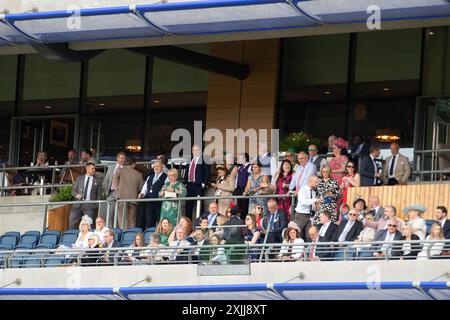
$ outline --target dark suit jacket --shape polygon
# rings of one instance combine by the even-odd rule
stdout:
[[[356,220],[352,227],[350,229],[345,238],[345,241],[352,241],[356,240],[359,234],[360,234],[364,227],[362,223],[360,221]],[[333,242],[337,242],[345,227],[348,222],[348,220],[346,220],[341,222],[339,226],[333,236]]]
[[[144,198],[159,198],[159,192],[163,186],[167,177],[167,174],[163,173],[161,175],[156,182],[152,185],[153,179],[155,177],[155,173],[153,170],[149,175],[146,180],[147,193]],[[149,191],[152,190],[152,192]]]
[[[361,159],[359,167],[359,171],[361,178],[361,186],[373,186],[374,184],[375,173],[377,172],[377,169],[372,160],[370,156],[366,156]]]
[[[319,242],[329,242],[333,241],[333,236],[337,229],[338,229],[338,225],[334,223],[331,222],[326,232],[324,237],[319,236]],[[323,224],[319,224],[317,227],[319,230],[319,232]]]
[[[241,244],[245,243],[244,240],[244,236],[246,231],[246,227],[225,227],[224,229],[223,227],[224,232],[223,235],[223,239],[227,242],[224,244]],[[237,216],[233,215],[225,224],[224,222],[224,226],[245,226],[245,223]]]
[[[411,257],[409,258],[417,257],[418,253],[422,250],[422,245],[420,244],[411,244],[411,249],[410,253],[406,254],[402,251],[401,254],[401,256],[406,257]],[[417,235],[413,234],[411,236],[411,240],[420,240],[420,239]],[[402,236],[401,240],[405,240],[405,238],[406,237]]]
[[[194,226],[196,227],[200,225],[200,223],[201,219],[206,217],[207,219],[210,213],[208,212],[204,212],[200,217],[195,220],[195,222]],[[215,217],[213,223],[212,222],[212,227],[218,226],[217,225],[217,216],[220,214],[218,213]]]
[[[287,216],[285,212],[279,209],[278,210],[277,212],[279,217],[278,219],[274,224],[274,230],[269,232],[266,243],[283,243],[282,232],[287,226],[288,224]],[[267,230],[268,228],[271,217],[271,214],[266,214],[263,218],[261,224],[264,229]]]
[[[365,141],[361,149],[361,150],[358,154],[361,156],[359,157],[366,156],[369,154],[369,144],[366,142]],[[359,146],[358,144],[357,146],[353,146],[351,150],[351,153],[355,153]]]
[[[99,178],[94,175],[93,177],[92,175],[93,180],[91,190],[90,199],[93,200],[101,200],[102,198],[102,184]],[[85,175],[84,175],[77,177],[72,189],[72,194],[75,200],[77,194],[83,194],[85,185]],[[87,206],[92,209],[97,208],[99,204],[88,204]],[[74,204],[73,207],[76,208],[80,208],[81,204]]]
[[[201,163],[197,163],[197,165],[195,169],[195,180],[194,185],[199,186],[201,186],[202,182],[205,186],[208,184],[210,177],[210,166],[206,164],[204,160],[203,159]],[[190,161],[186,168],[183,179],[184,183],[188,183],[189,179],[190,164],[191,162]]]
[[[385,230],[381,230],[376,233],[374,239],[374,241],[384,241],[386,237],[388,231],[387,229]],[[392,246],[391,255],[394,256],[398,256],[402,255],[402,249],[401,245],[395,245],[397,246]],[[380,252],[382,245],[380,244],[373,244],[371,251],[376,253],[376,251]],[[397,241],[402,240],[403,237],[401,232],[397,230],[394,237],[394,241]]]
[[[450,220],[448,219],[447,219],[444,225],[443,230],[444,236],[446,240],[450,239]]]

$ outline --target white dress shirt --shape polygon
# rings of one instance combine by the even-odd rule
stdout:
[[[393,158],[394,160],[394,155],[392,155],[392,156],[389,163],[388,168],[388,178],[394,178],[395,176],[395,172],[399,159],[399,154],[396,154],[395,156],[395,160],[394,167],[392,173],[392,175],[389,174],[389,173],[391,169],[391,165]]]
[[[147,192],[147,183],[149,182],[150,176],[149,176],[144,184],[140,193],[144,194],[145,196]],[[155,174],[151,184],[151,186],[159,179],[163,172],[163,171],[158,174]]]
[[[320,236],[323,237],[324,237],[327,231],[329,226],[330,226],[331,222],[330,220],[329,222],[321,226],[319,233]]]
[[[348,221],[346,224],[342,233],[338,239],[338,242],[345,242],[345,239],[348,233],[353,226],[355,222],[356,221]]]
[[[299,213],[310,214],[311,212],[311,206],[317,201],[316,196],[316,192],[307,185],[303,187],[302,187],[298,193],[298,200],[297,205],[295,209],[295,211]],[[312,197],[311,194],[311,190],[312,192]]]
[[[99,237],[100,241],[100,243],[103,243],[104,241],[104,236],[106,231],[110,229],[109,228],[105,226],[106,227],[104,227],[100,230],[95,230],[94,233],[95,234]]]
[[[89,201],[91,200],[91,193],[93,182],[93,176],[87,176],[86,174],[83,186],[86,186],[87,179],[89,179],[89,183],[86,190],[85,191],[86,194],[85,195],[84,194],[85,198],[84,200]]]

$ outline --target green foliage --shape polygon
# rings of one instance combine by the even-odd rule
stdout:
[[[310,135],[301,131],[301,132],[292,133],[287,136],[281,141],[280,146],[280,150],[285,151],[289,149],[293,150],[297,153],[301,151],[307,152],[308,146],[312,144],[317,145],[320,149],[321,145],[320,139],[314,138]]]
[[[70,185],[68,186],[66,186],[59,188],[58,192],[52,194],[49,200],[49,202],[62,202],[71,201],[73,200],[72,191],[72,186]]]

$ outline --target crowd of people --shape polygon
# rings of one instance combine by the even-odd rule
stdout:
[[[368,200],[368,207],[365,199],[356,198],[349,208],[348,189],[357,186],[394,185],[407,183],[411,172],[409,159],[401,154],[398,143],[391,143],[391,154],[380,169],[378,162],[380,151],[378,146],[355,145],[348,154],[349,144],[343,138],[331,136],[329,140],[331,154],[326,157],[318,156],[318,146],[310,145],[307,152],[301,151],[296,155],[292,152],[287,152],[280,166],[263,143],[259,145],[258,154],[253,160],[245,153],[238,154],[235,160],[232,154],[226,154],[225,163],[210,166],[203,158],[200,146],[193,145],[191,159],[183,170],[168,168],[166,158],[160,155],[146,178],[137,170],[135,161],[120,151],[116,157],[116,163],[109,166],[102,179],[95,174],[95,163],[90,161],[85,164],[85,174],[77,177],[73,186],[73,197],[81,202],[72,206],[70,217],[70,228],[78,227],[82,216],[88,216],[93,221],[98,216],[106,221],[106,213],[96,204],[81,201],[107,199],[113,209],[117,199],[153,199],[145,203],[145,229],[154,227],[157,231],[149,244],[154,246],[181,247],[175,250],[168,250],[167,259],[171,260],[184,259],[182,254],[190,251],[185,248],[197,244],[282,244],[281,250],[268,252],[270,256],[283,260],[310,259],[341,259],[345,256],[358,258],[391,256],[424,258],[429,253],[435,255],[448,254],[447,246],[433,244],[431,248],[406,244],[400,249],[385,244],[380,247],[364,244],[371,241],[424,240],[442,240],[450,238],[450,223],[446,218],[447,210],[443,205],[437,208],[435,214],[437,222],[431,228],[430,234],[426,235],[426,225],[421,216],[427,209],[420,205],[413,205],[403,209],[408,218],[407,223],[397,217],[397,209],[391,204],[382,209],[380,199],[373,197]],[[124,230],[135,227],[139,203],[127,201],[125,212],[121,201],[118,207],[118,225]],[[243,258],[242,252],[232,247],[227,250],[216,250],[216,262],[239,261]],[[211,196],[211,200],[188,200],[181,202],[176,198]],[[249,248],[248,258],[256,260],[261,253]],[[319,242],[337,242],[331,249],[324,250]],[[113,211],[105,225],[112,226]],[[250,196],[250,198],[232,199],[236,195]],[[340,242],[355,242],[350,247]],[[101,244],[101,239],[92,242]]]

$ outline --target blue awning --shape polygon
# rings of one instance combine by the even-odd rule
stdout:
[[[78,41],[112,40],[155,37],[196,35],[230,33],[312,27],[323,25],[358,23],[365,23],[370,14],[367,10],[369,6],[376,5],[381,8],[381,21],[390,21],[428,19],[450,17],[450,0],[275,0],[205,0],[183,2],[130,6],[81,9],[77,12],[70,10],[66,11],[36,12],[0,15],[0,46],[19,44],[30,44],[35,42],[48,43],[68,43]]]

